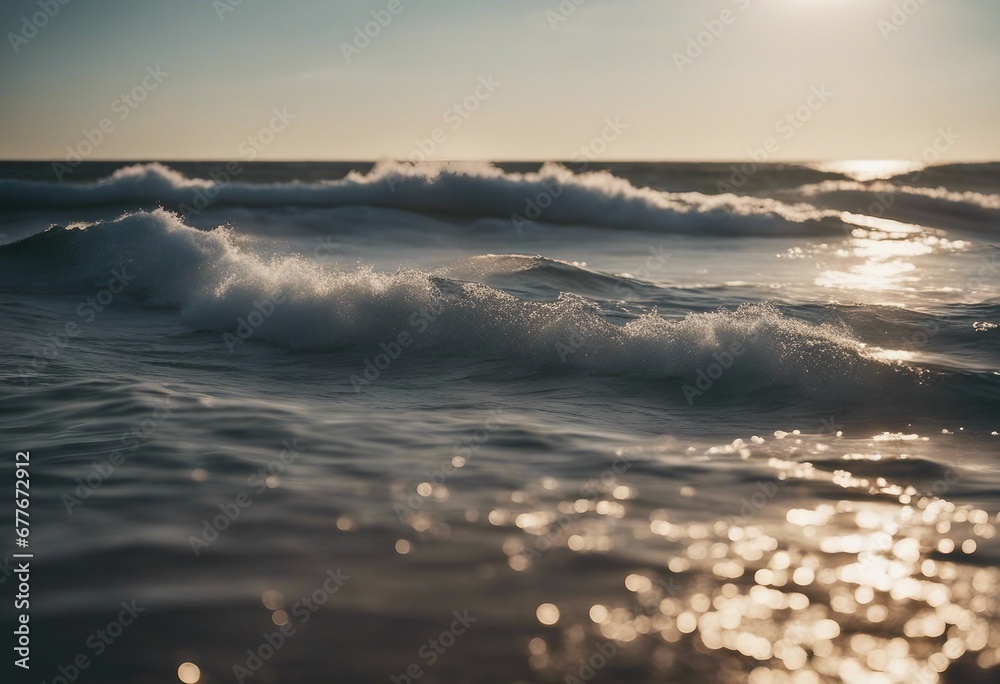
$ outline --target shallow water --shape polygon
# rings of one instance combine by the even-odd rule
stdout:
[[[0,308],[3,312],[0,402],[9,451],[31,450],[34,673],[50,683],[82,653],[93,682],[175,681],[181,663],[196,663],[203,681],[562,682],[568,675],[594,681],[879,682],[996,681],[1000,656],[997,523],[1000,510],[1000,271],[995,230],[1000,213],[1000,166],[937,167],[888,179],[857,181],[848,170],[767,166],[725,195],[733,171],[726,165],[622,164],[586,173],[555,165],[248,165],[234,182],[213,185],[214,164],[82,165],[64,185],[47,182],[48,165],[1,164]],[[143,610],[111,643],[93,636],[120,615],[122,600]]]

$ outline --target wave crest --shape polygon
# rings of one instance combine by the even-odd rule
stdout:
[[[547,223],[680,233],[730,235],[785,235],[838,233],[843,230],[840,212],[818,209],[806,203],[786,203],[778,200],[729,194],[675,193],[636,187],[604,170],[577,174],[559,164],[547,163],[538,172],[520,173],[506,172],[488,163],[425,163],[382,162],[367,173],[350,172],[344,179],[311,183],[296,182],[274,183],[219,182],[187,177],[159,163],[128,166],[97,182],[76,184],[0,179],[0,209],[27,210],[125,205],[134,208],[168,207],[186,215],[208,206],[296,206],[329,207],[363,206],[437,214],[509,219],[519,231],[536,220]]]
[[[338,271],[300,257],[266,258],[253,253],[229,230],[198,231],[163,209],[72,230],[55,229],[0,249],[4,287],[20,284],[37,292],[41,275],[57,271],[53,284],[74,289],[102,286],[112,269],[120,269],[129,278],[128,292],[145,305],[179,308],[182,319],[194,329],[235,334],[254,311],[267,310],[253,330],[253,340],[266,340],[304,350],[342,350],[350,348],[374,353],[406,332],[414,347],[474,358],[492,357],[557,372],[564,369],[653,381],[698,381],[703,373],[713,375],[711,384],[729,387],[720,396],[778,386],[797,393],[850,396],[878,387],[899,369],[872,357],[848,331],[827,325],[815,325],[787,317],[769,305],[745,305],[733,311],[693,314],[678,320],[667,320],[654,311],[622,323],[594,301],[565,291],[554,302],[529,301],[477,282],[463,282],[415,270],[381,273],[368,268]],[[714,378],[712,364],[726,366],[723,379]]]

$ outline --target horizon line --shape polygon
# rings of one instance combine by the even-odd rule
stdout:
[[[635,163],[660,164],[739,164],[748,163],[764,165],[805,165],[850,162],[900,162],[925,164],[925,167],[1000,163],[1000,158],[949,160],[928,163],[913,159],[880,157],[862,158],[852,157],[821,159],[783,159],[759,161],[751,159],[605,159],[578,160],[551,158],[476,158],[430,159],[417,161],[387,157],[364,159],[258,159],[251,160],[216,158],[170,158],[138,157],[134,158],[109,158],[87,159],[75,163],[75,165],[98,163],[226,163],[256,164],[277,163],[352,163],[375,164],[381,162],[391,162],[416,164],[435,163],[558,163],[599,165]],[[70,163],[64,158],[0,158],[0,163]]]

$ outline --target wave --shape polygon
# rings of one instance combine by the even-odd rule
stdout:
[[[537,222],[694,234],[749,235],[788,235],[837,233],[844,230],[841,212],[820,209],[804,203],[787,203],[773,199],[726,194],[676,193],[638,187],[603,170],[577,174],[563,166],[548,162],[538,172],[520,173],[506,172],[488,163],[416,164],[383,161],[366,174],[352,171],[341,180],[308,183],[298,182],[270,183],[223,182],[187,177],[159,163],[123,167],[101,181],[80,184],[0,179],[0,210],[66,209],[124,205],[134,208],[168,207],[188,216],[210,206],[276,207],[281,206],[334,207],[361,206],[449,215],[508,219],[518,231]]]
[[[990,210],[1000,211],[1000,196],[970,191],[959,192],[940,187],[899,186],[888,182],[865,183],[845,180],[837,181],[830,180],[800,188],[800,192],[807,195],[812,195],[847,192],[856,192],[892,195],[900,194],[940,200],[951,203],[966,204]]]
[[[880,216],[890,213],[918,220],[922,223],[936,221],[946,228],[958,227],[961,220],[963,227],[979,227],[992,231],[1000,212],[1000,195],[971,191],[955,191],[942,187],[929,187],[902,185],[882,181],[866,183],[846,180],[829,180],[816,184],[801,186],[795,195],[845,209],[853,206],[859,211]]]
[[[632,300],[662,296],[666,290],[673,292],[678,288],[665,288],[626,274],[611,275],[587,268],[585,263],[570,263],[538,255],[504,254],[488,254],[474,257],[437,270],[435,274],[454,279],[482,282],[526,298],[551,298],[562,292],[570,291],[591,298],[612,301],[627,299]]]
[[[303,350],[361,349],[377,353],[387,345],[394,348],[403,333],[414,348],[429,348],[474,357],[493,356],[557,371],[565,369],[654,380],[696,378],[714,364],[729,366],[721,383],[738,392],[751,392],[762,387],[783,386],[799,391],[850,396],[876,388],[901,371],[899,367],[879,360],[844,328],[791,319],[768,305],[751,305],[668,321],[654,311],[622,323],[608,316],[597,302],[568,292],[549,302],[528,301],[478,282],[466,282],[416,270],[381,273],[365,267],[342,272],[301,257],[266,258],[252,253],[233,232],[223,229],[205,232],[191,228],[170,212],[156,209],[77,229],[53,229],[0,249],[0,284],[6,289],[26,288],[32,292],[58,287],[75,293],[105,286],[114,271],[125,277],[129,295],[147,306],[176,308],[189,327],[237,336],[270,341]],[[527,265],[552,269],[554,265],[528,260]],[[575,267],[557,262],[562,273]]]

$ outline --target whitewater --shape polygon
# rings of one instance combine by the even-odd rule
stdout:
[[[473,617],[459,647],[424,665],[424,681],[562,681],[600,651],[606,681],[835,682],[993,682],[1000,662],[1000,246],[1000,164],[930,166],[870,180],[821,165],[640,164],[382,163],[83,163],[61,183],[43,163],[0,163],[0,403],[9,448],[33,452],[35,535],[47,558],[37,566],[39,642],[54,662],[70,662],[108,603],[135,598],[152,626],[101,661],[120,681],[136,681],[189,659],[220,682],[248,663],[247,646],[287,624],[295,634],[259,668],[259,681],[307,681],[318,671],[337,672],[344,682],[381,682],[405,672],[428,636],[449,629],[457,614]],[[326,579],[319,566],[339,579],[323,609],[295,611]],[[376,637],[389,624],[392,642]]]

